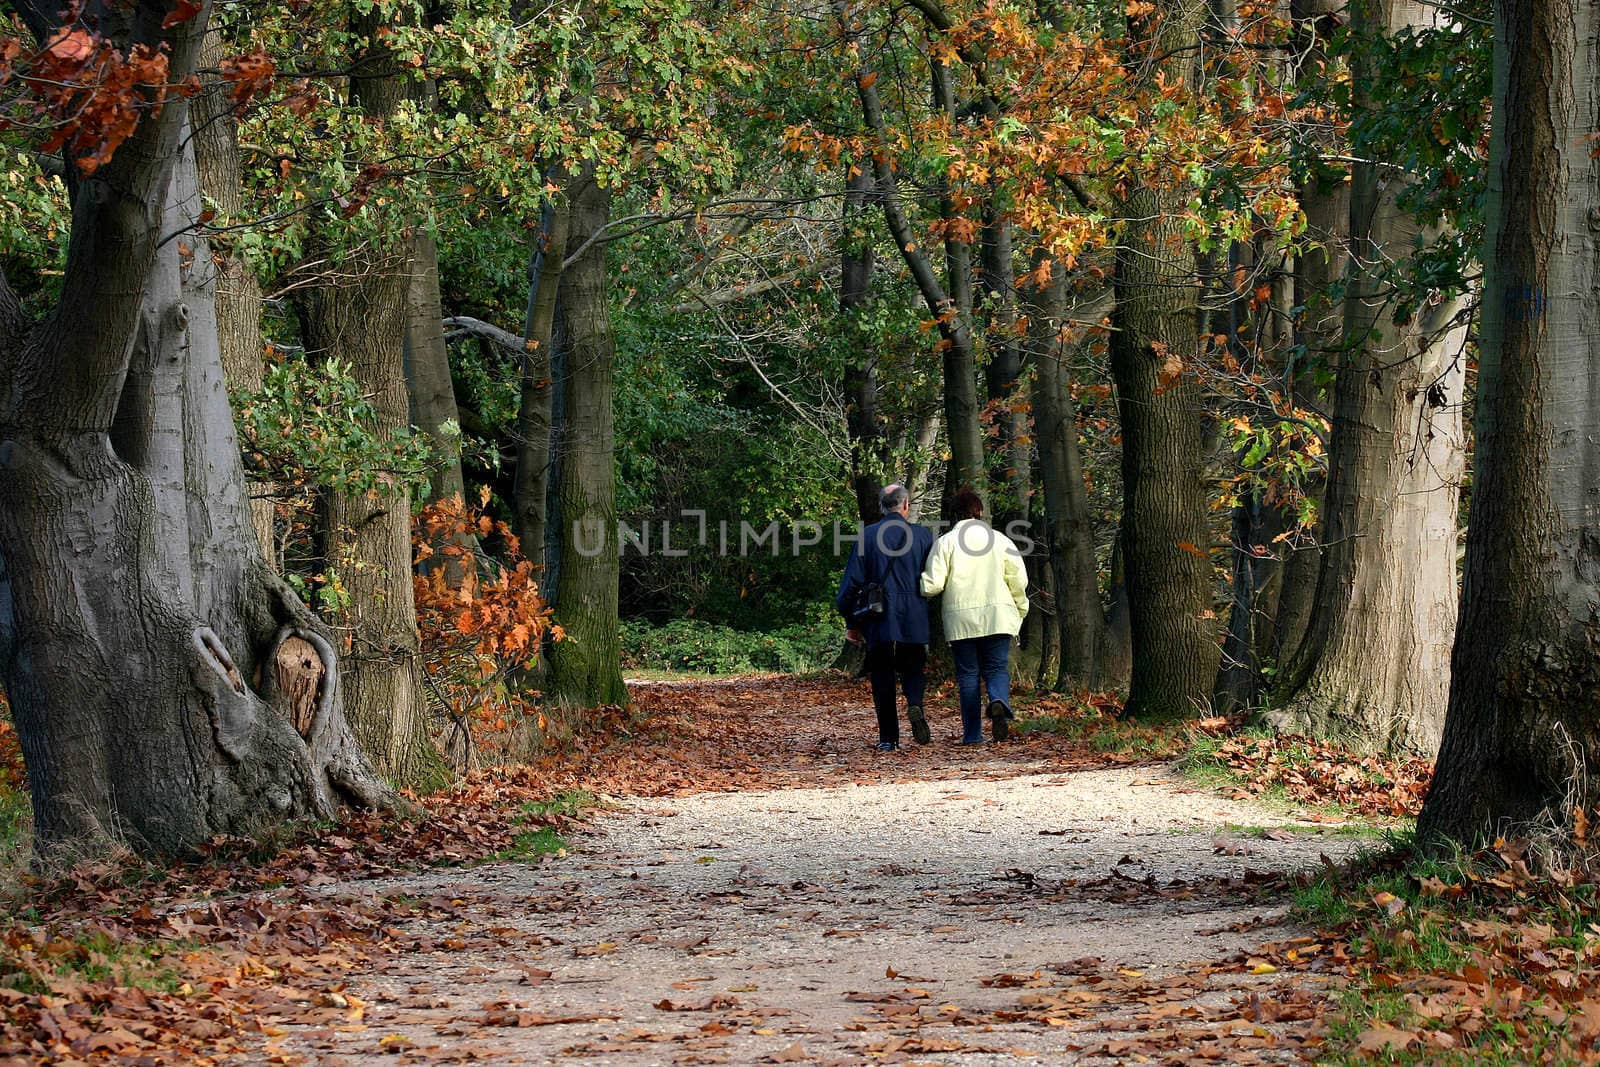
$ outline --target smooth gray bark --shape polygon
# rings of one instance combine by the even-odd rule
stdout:
[[[1357,749],[1431,756],[1439,742],[1448,691],[1449,659],[1457,613],[1456,546],[1459,485],[1466,461],[1462,409],[1466,367],[1466,321],[1461,300],[1440,298],[1420,307],[1405,323],[1394,323],[1384,266],[1404,259],[1418,241],[1433,240],[1397,202],[1406,183],[1378,165],[1357,164],[1352,179],[1350,226],[1351,271],[1338,373],[1322,537],[1323,559],[1311,621],[1289,675],[1289,697],[1274,719],[1281,727],[1341,742]],[[1361,7],[1368,32],[1391,34],[1433,23],[1438,9],[1419,0],[1390,0]]]
[[[174,853],[197,849],[219,833],[252,834],[293,815],[332,816],[340,803],[391,804],[394,795],[373,774],[344,721],[339,659],[326,630],[267,567],[254,531],[222,371],[215,307],[216,272],[204,241],[162,239],[194,224],[200,209],[193,153],[179,149],[188,105],[172,99],[158,117],[149,117],[105,166],[75,183],[71,240],[60,299],[44,321],[28,324],[16,314],[0,277],[0,306],[11,335],[0,339],[0,666],[27,765],[37,841],[46,852],[69,842],[119,840],[142,850]],[[164,3],[139,3],[130,14],[130,40],[169,43],[175,78],[193,69],[205,19],[163,32]],[[280,688],[279,656],[289,646],[310,650],[308,700]]]

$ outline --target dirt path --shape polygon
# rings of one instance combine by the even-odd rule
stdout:
[[[327,1063],[438,1062],[657,1064],[1115,1062],[1137,1054],[1177,1062],[1294,1061],[1317,1005],[1303,978],[1289,980],[1248,957],[1254,946],[1302,933],[1282,925],[1281,884],[1269,875],[1347,856],[1361,842],[1289,823],[1280,813],[1192,788],[1162,766],[1083,770],[1017,762],[1017,751],[970,752],[940,743],[919,753],[876,757],[877,782],[837,773],[831,785],[628,799],[598,818],[567,855],[337,887],[336,892],[419,899],[427,903],[398,951],[351,979],[355,1010],[340,1025],[292,1031],[284,1047]],[[898,780],[911,765],[926,768],[916,780]]]

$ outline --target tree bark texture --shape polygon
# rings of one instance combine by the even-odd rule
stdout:
[[[1105,613],[1100,598],[1093,531],[1078,432],[1076,408],[1070,390],[1070,375],[1063,362],[1068,348],[1066,279],[1056,270],[1048,287],[1026,310],[1036,372],[1033,383],[1033,415],[1044,501],[1045,527],[1053,585],[1056,629],[1059,633],[1058,671],[1051,684],[1062,690],[1098,688],[1102,683],[1102,658],[1106,637]],[[1108,294],[1102,299],[1073,310],[1073,318],[1098,319],[1111,306]]]
[[[410,405],[409,423],[424,435],[436,463],[430,477],[430,500],[464,499],[465,489],[460,452],[459,416],[444,333],[437,241],[431,234],[419,231],[412,239],[403,343],[404,370]]]
[[[264,379],[264,343],[261,330],[262,295],[259,282],[249,262],[230,250],[212,247],[217,273],[215,302],[222,363],[230,390],[249,393],[261,390]],[[213,202],[223,225],[242,215],[242,183],[237,122],[228,85],[213,78],[192,102],[194,141],[201,193]],[[251,519],[265,557],[277,570],[278,550],[275,516],[275,488],[270,482],[252,481],[249,485]],[[225,55],[225,42],[214,28],[205,37],[199,64],[206,69],[216,68]]]
[[[1133,651],[1128,714],[1153,717],[1189,716],[1208,707],[1220,652],[1211,602],[1212,576],[1205,477],[1202,391],[1189,365],[1198,358],[1202,320],[1198,303],[1197,262],[1181,221],[1185,189],[1131,188],[1120,205],[1119,215],[1127,220],[1116,260],[1111,367],[1118,393],[1123,441],[1124,507],[1122,537]],[[1189,81],[1206,7],[1196,0],[1163,0],[1149,19],[1129,26],[1144,77],[1171,85]]]
[[[1593,439],[1600,412],[1600,168],[1589,137],[1599,126],[1600,12],[1593,4],[1500,0],[1495,6],[1494,102],[1490,154],[1487,263],[1482,316],[1474,478],[1462,607],[1452,661],[1448,714],[1433,787],[1419,821],[1419,836],[1472,843],[1537,822],[1570,828],[1574,808],[1593,809],[1598,799],[1593,769],[1600,747],[1600,522],[1593,503],[1600,490],[1600,456]]]
[[[253,528],[223,375],[215,306],[216,265],[203,240],[162,239],[194,225],[200,210],[194,155],[180,146],[188,105],[172,98],[159,116],[149,116],[103,168],[76,182],[68,260],[57,307],[22,336],[0,341],[0,668],[28,767],[36,840],[46,852],[70,841],[120,840],[140,850],[176,853],[197,849],[217,834],[254,834],[292,815],[332,816],[340,802],[391,804],[394,796],[368,766],[344,719],[339,658],[327,631],[266,566]],[[174,78],[192,70],[206,18],[163,32],[166,4],[140,2],[131,11],[131,41],[170,43]],[[293,695],[278,684],[277,659],[286,646],[301,649],[310,688]]]
[[[610,319],[606,245],[597,240],[562,273],[560,298],[568,331],[567,368],[564,381],[567,428],[560,456],[560,520],[563,530],[559,588],[555,605],[555,622],[566,635],[551,648],[549,691],[557,704],[577,708],[627,704],[628,696],[621,675],[618,619],[620,561],[617,533],[612,396],[615,349]],[[571,240],[579,246],[604,227],[609,217],[610,192],[590,181],[571,200]]]
[[[1464,395],[1466,324],[1459,301],[1442,298],[1420,309],[1402,326],[1388,314],[1388,286],[1378,274],[1384,262],[1402,259],[1421,236],[1416,221],[1395,202],[1406,183],[1372,165],[1358,164],[1353,174],[1350,221],[1352,272],[1345,307],[1345,339],[1339,359],[1322,538],[1323,559],[1310,626],[1289,675],[1288,699],[1275,719],[1280,726],[1370,751],[1431,756],[1437,748],[1447,699],[1449,659],[1457,612],[1456,544],[1459,485],[1465,462],[1461,409]],[[1372,32],[1389,33],[1429,23],[1436,9],[1419,1],[1365,4],[1363,10]]]

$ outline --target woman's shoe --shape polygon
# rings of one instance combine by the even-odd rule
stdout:
[[[985,743],[985,740],[981,737],[973,739],[961,738],[956,744],[965,746],[968,745],[981,745]]]
[[[907,714],[911,724],[914,739],[918,745],[928,745],[931,741],[931,732],[922,707],[913,705],[907,708]]]
[[[881,752],[890,752],[898,750],[899,746],[897,742],[881,741],[874,746],[874,751]]]
[[[1001,701],[993,701],[988,705],[987,714],[991,721],[991,732],[994,742],[1000,742],[1006,740],[1009,735],[1009,724],[1012,714],[1009,708]]]

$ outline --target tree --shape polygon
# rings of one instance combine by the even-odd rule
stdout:
[[[1597,802],[1595,781],[1588,771],[1600,749],[1600,656],[1596,656],[1600,534],[1592,502],[1597,488],[1592,437],[1600,404],[1600,334],[1593,329],[1593,309],[1599,296],[1593,206],[1600,194],[1591,140],[1600,118],[1592,88],[1597,73],[1590,43],[1600,31],[1600,13],[1588,5],[1497,0],[1494,13],[1493,120],[1490,145],[1488,216],[1473,485],[1461,612],[1452,656],[1448,708],[1434,783],[1418,823],[1419,836],[1472,844],[1503,831],[1507,824],[1569,823]]]
[[[1075,331],[1067,320],[1069,308],[1064,273],[1053,270],[1046,289],[1034,296],[1026,309],[1035,375],[1033,390],[1033,418],[1038,445],[1050,565],[1054,578],[1055,621],[1060,634],[1059,674],[1053,681],[1057,688],[1095,688],[1104,683],[1103,660],[1107,638],[1105,613],[1099,595],[1098,574],[1075,405],[1064,360]],[[1098,321],[1110,307],[1109,293],[1071,312],[1078,321]]]
[[[387,804],[392,796],[364,759],[344,719],[341,662],[327,630],[267,567],[254,532],[222,377],[208,248],[187,232],[201,214],[192,155],[184,147],[188,106],[176,96],[158,102],[158,87],[193,72],[208,17],[177,18],[161,0],[141,0],[108,25],[109,38],[60,22],[54,5],[24,5],[21,12],[40,47],[35,58],[57,85],[82,76],[81,92],[92,95],[105,63],[139,66],[164,53],[166,65],[139,75],[132,132],[68,126],[66,156],[73,192],[72,229],[60,294],[42,321],[27,321],[11,289],[0,276],[0,667],[28,765],[36,834],[46,850],[72,840],[122,839],[139,848],[173,853],[199,847],[218,833],[251,834],[295,814],[332,815],[339,803]]]
[[[325,534],[327,562],[347,594],[336,621],[346,637],[348,714],[366,750],[384,773],[400,783],[422,787],[438,781],[445,771],[430,737],[412,581],[411,487],[397,475],[377,471],[369,483],[327,493]],[[385,440],[409,435],[412,422],[404,356],[412,303],[414,240],[408,230],[362,234],[331,215],[313,230],[312,247],[322,253],[296,297],[307,351],[316,358],[344,364],[371,399],[376,431]],[[351,63],[350,101],[379,139],[411,92],[403,66],[379,34],[381,11],[353,18],[350,29],[361,43]]]
[[[254,271],[238,250],[213,242],[214,260],[217,270],[216,301],[221,358],[230,390],[249,393],[261,390],[264,377],[264,345],[261,329],[262,290]],[[243,212],[242,175],[232,87],[225,78],[213,77],[192,102],[195,151],[201,191],[225,220],[238,221]],[[275,565],[277,554],[274,491],[270,483],[253,482],[248,485],[253,522],[266,559]],[[200,63],[203,68],[218,69],[227,56],[221,30],[213,26],[205,38]]]
[[[565,635],[550,651],[550,693],[558,703],[579,708],[628,702],[621,674],[618,617],[619,550],[617,528],[612,391],[615,347],[610,318],[610,293],[603,231],[609,218],[611,192],[589,179],[572,193],[570,239],[575,249],[561,277],[560,301],[566,316],[570,348],[563,383],[567,427],[560,456],[559,518],[562,525],[561,578],[555,604],[555,623]]]
[[[1411,249],[1437,242],[1441,234],[1422,228],[1403,200],[1408,183],[1389,173],[1386,163],[1361,163],[1354,168],[1350,204],[1350,277],[1337,370],[1319,579],[1309,627],[1291,667],[1284,708],[1275,718],[1287,727],[1369,751],[1431,755],[1437,747],[1446,702],[1449,654],[1457,610],[1455,551],[1459,482],[1466,462],[1461,410],[1465,379],[1466,318],[1461,301],[1446,291],[1429,292],[1415,305],[1396,298],[1392,265],[1406,262]],[[1437,9],[1420,3],[1360,4],[1357,17],[1363,33],[1391,36],[1431,24]]]
[[[1202,393],[1191,366],[1200,358],[1201,323],[1196,259],[1183,218],[1188,194],[1181,186],[1136,183],[1122,199],[1117,215],[1126,220],[1116,261],[1111,365],[1118,391],[1123,437],[1124,508],[1122,538],[1134,652],[1128,707],[1129,714],[1158,717],[1191,715],[1208,705],[1219,659],[1211,592]],[[1190,84],[1206,6],[1196,0],[1163,0],[1146,16],[1129,22],[1142,78],[1168,86]]]

